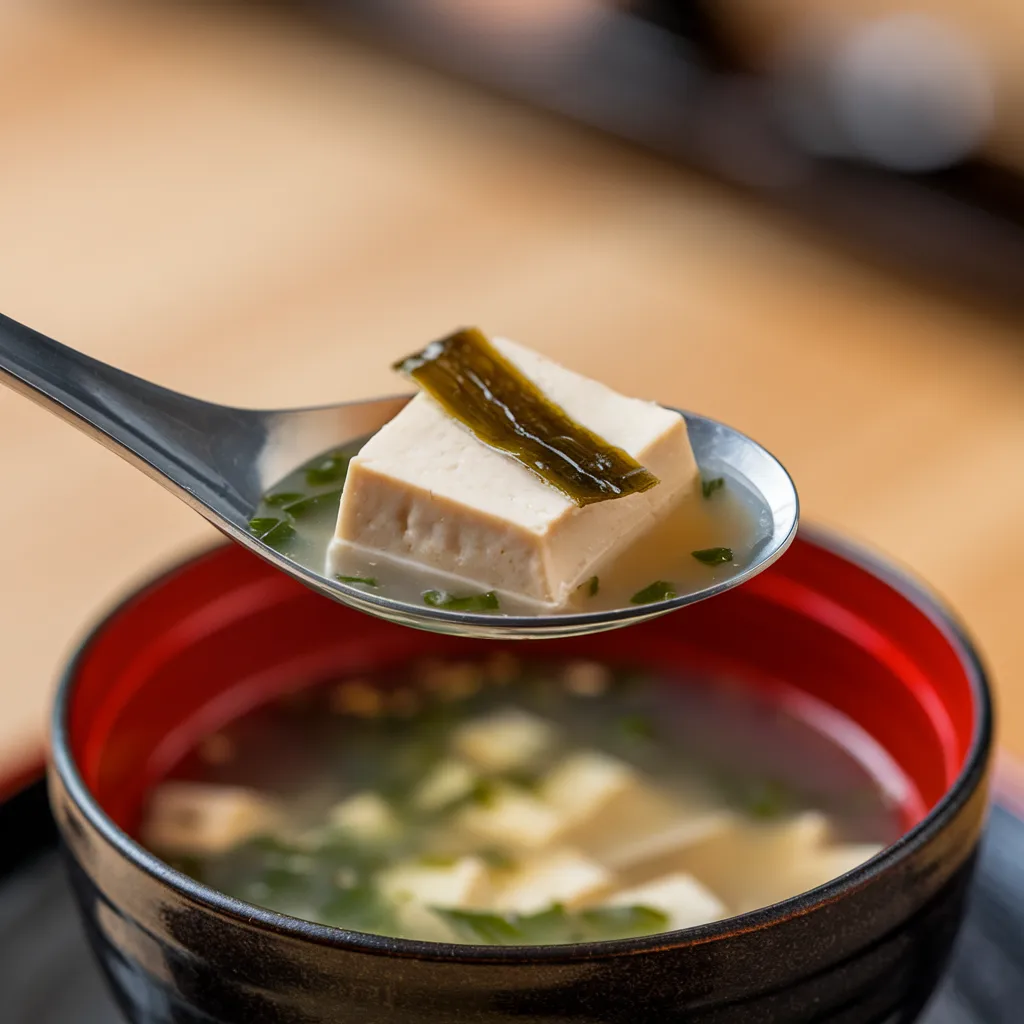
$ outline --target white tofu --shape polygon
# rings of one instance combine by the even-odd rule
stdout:
[[[756,824],[741,822],[736,826],[680,852],[679,866],[694,875],[721,897],[734,912],[742,912],[778,902],[808,888],[800,879],[800,873],[822,855],[829,836],[830,826],[827,816],[815,811],[807,811],[776,823]]]
[[[589,814],[570,814],[559,840],[579,848],[603,863],[611,865],[617,858],[617,850],[638,840],[673,828],[691,813],[691,808],[644,781],[637,775],[626,785],[621,785],[622,779],[609,786],[601,800],[594,799],[601,793],[596,786],[590,792],[592,803]],[[565,798],[570,799],[567,786]]]
[[[406,901],[396,905],[394,913],[397,924],[397,930],[401,937],[415,940],[451,943],[459,941],[455,930],[438,914],[428,907],[413,901]]]
[[[442,809],[465,797],[472,789],[479,776],[466,762],[456,759],[446,759],[438,764],[415,790],[412,797],[412,803],[418,810],[430,812]]]
[[[613,883],[613,875],[599,864],[573,849],[558,849],[521,865],[507,877],[505,883],[492,898],[492,905],[502,911],[531,914],[545,909],[555,902],[573,908],[607,890]]]
[[[535,849],[548,845],[559,831],[562,824],[560,816],[549,805],[527,793],[507,786],[498,786],[492,799],[485,804],[476,804],[465,807],[455,817],[456,827],[475,841],[504,848]]]
[[[365,842],[379,842],[386,841],[396,835],[399,829],[399,823],[392,809],[379,794],[368,791],[355,794],[332,807],[328,813],[327,819],[331,827],[342,830]]]
[[[544,753],[554,741],[556,733],[552,724],[537,716],[515,708],[508,708],[461,725],[453,732],[452,743],[455,752],[485,771],[500,773],[524,766]]]
[[[333,574],[369,559],[423,567],[452,578],[451,586],[484,591],[493,589],[531,603],[555,607],[563,605],[599,562],[616,555],[653,524],[682,495],[693,491],[699,476],[682,416],[653,403],[626,397],[510,341],[491,339],[498,350],[576,421],[630,454],[659,478],[659,484],[643,493],[580,507],[511,458],[482,444],[428,395],[422,392],[363,446],[348,468],[335,535],[328,552],[327,571]]]
[[[540,792],[541,797],[562,813],[566,821],[575,824],[597,814],[612,801],[638,785],[637,773],[631,766],[620,760],[596,751],[584,751],[569,756],[555,766],[545,779]]]
[[[659,911],[668,917],[667,930],[686,928],[718,920],[728,915],[727,907],[710,891],[691,876],[681,873],[667,875],[637,887],[617,892],[603,903],[608,906],[640,906]]]
[[[446,908],[466,908],[472,906],[484,896],[488,887],[488,874],[486,866],[479,858],[469,856],[459,858],[449,865],[432,865],[415,862],[398,864],[380,873],[377,878],[381,893],[386,899],[397,904],[411,901],[422,905]]]
[[[188,854],[207,855],[220,853],[255,835],[273,832],[280,823],[279,807],[260,792],[241,787],[189,782],[167,782],[157,788],[151,798],[141,836],[145,845],[165,854]]]
[[[834,846],[826,850],[821,858],[823,869],[829,872],[828,877],[824,881],[829,881],[853,870],[877,855],[884,849],[883,845],[868,843],[863,844],[844,844]]]
[[[665,873],[686,863],[686,854],[710,842],[735,836],[738,819],[729,811],[710,811],[692,815],[684,814],[669,826],[606,848],[602,860],[608,866],[632,879],[646,878]]]
[[[825,884],[856,868],[879,853],[883,847],[876,844],[844,844],[808,852],[772,881],[772,887],[754,895],[762,898],[760,905],[797,895]]]

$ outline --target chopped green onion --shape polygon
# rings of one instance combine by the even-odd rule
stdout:
[[[523,943],[525,939],[517,919],[517,915],[501,915],[494,913],[438,908],[433,908],[436,913],[448,922],[463,941],[496,945],[514,945]]]
[[[577,589],[582,590],[586,590],[588,596],[592,597],[597,595],[599,591],[599,577],[596,574],[582,584]]]
[[[301,498],[297,501],[284,506],[284,511],[297,519],[302,518],[321,510],[333,508],[335,512],[341,495],[341,488],[316,495]]]
[[[272,507],[276,507],[287,506],[299,501],[306,497],[304,494],[297,492],[279,492],[266,495],[263,499],[264,503]]]
[[[377,578],[358,575],[336,575],[335,579],[340,582],[371,587],[377,587],[378,583]]]
[[[715,491],[724,487],[725,481],[723,477],[702,480],[702,492],[705,499],[710,498]]]
[[[480,806],[487,807],[493,806],[497,798],[499,790],[498,784],[492,779],[483,778],[477,780],[474,784],[468,797],[469,801]]]
[[[501,850],[493,848],[489,848],[478,852],[478,855],[488,866],[497,870],[509,870],[515,867],[516,863],[515,859],[505,852]]]
[[[648,907],[634,906],[596,908],[573,913],[556,903],[545,910],[530,915],[435,908],[434,912],[444,918],[464,941],[496,945],[559,944],[641,936],[665,930],[670,922],[666,914]]]
[[[295,530],[289,521],[270,517],[256,517],[249,521],[250,531],[259,539],[270,547],[276,548],[284,544],[294,536]]]
[[[693,557],[704,564],[711,566],[731,562],[733,561],[733,552],[731,548],[727,547],[715,547],[711,548],[698,550],[692,552]]]
[[[485,611],[494,610],[500,607],[499,600],[495,592],[491,591],[481,594],[458,597],[442,590],[431,590],[423,593],[423,602],[429,606],[448,610],[469,611]]]
[[[771,780],[767,780],[755,788],[744,800],[744,808],[751,816],[764,820],[778,818],[793,806],[793,796],[785,786],[778,782]]]
[[[638,739],[649,740],[655,737],[656,731],[652,722],[647,716],[636,714],[623,717],[619,724],[623,734],[631,739]]]
[[[306,469],[305,476],[307,483],[311,486],[320,486],[341,481],[344,477],[348,466],[348,457],[339,453],[335,453],[322,459],[316,464]]]
[[[673,584],[667,581],[659,580],[650,584],[632,596],[630,600],[632,604],[642,605],[672,599],[678,595]]]
[[[440,868],[445,868],[453,866],[458,860],[457,856],[450,854],[432,854],[428,853],[422,855],[419,859],[419,864],[425,867]]]
[[[644,906],[616,906],[614,907],[599,907],[582,911],[579,916],[582,922],[590,933],[587,937],[591,942],[606,938],[628,938],[665,931],[669,924],[669,919],[666,914],[656,909]]]

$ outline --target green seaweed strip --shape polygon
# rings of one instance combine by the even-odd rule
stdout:
[[[511,457],[580,506],[648,490],[660,481],[625,452],[577,423],[492,346],[483,333],[474,327],[460,330],[394,365],[434,398],[454,418],[460,421],[484,444]]]

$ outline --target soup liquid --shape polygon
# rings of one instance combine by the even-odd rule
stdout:
[[[666,582],[677,595],[700,590],[744,571],[772,531],[771,514],[761,498],[736,477],[721,473],[709,478],[723,481],[705,497],[701,481],[653,528],[613,559],[595,568],[596,590],[587,580],[560,611],[569,614],[622,608],[637,602],[632,599],[658,580]],[[254,515],[255,520],[284,520],[290,531],[285,540],[271,540],[275,548],[300,565],[320,575],[326,575],[327,549],[334,535],[347,462],[366,442],[362,441],[328,452],[297,468],[267,492]],[[423,605],[425,591],[440,590],[464,596],[486,589],[472,584],[454,584],[451,578],[382,557],[353,552],[346,556],[344,575],[372,592],[414,605]],[[538,606],[501,594],[499,613],[536,615]],[[709,565],[695,558],[692,552],[727,547],[733,556],[729,561]],[[301,503],[293,516],[281,501],[281,495]]]
[[[652,671],[582,662],[520,661],[505,651],[480,661],[417,661],[375,676],[330,680],[256,709],[200,742],[179,764],[170,778],[212,786],[241,787],[263,794],[285,811],[269,832],[246,836],[228,849],[210,851],[186,822],[176,835],[160,825],[159,788],[142,829],[143,841],[180,870],[234,897],[294,916],[359,931],[433,939],[440,936],[381,896],[383,873],[397,865],[444,865],[466,856],[487,862],[492,888],[499,888],[553,847],[529,850],[519,844],[512,825],[506,838],[468,838],[460,825],[467,807],[487,807],[498,791],[513,791],[528,800],[545,800],[545,781],[556,766],[584,751],[628,766],[644,789],[656,789],[680,808],[671,827],[728,820],[730,825],[674,852],[646,874],[690,876],[722,904],[713,917],[726,917],[786,898],[850,869],[901,834],[910,785],[886,755],[848,720],[842,719],[843,747],[817,724],[830,718],[811,699],[788,709],[730,681],[683,680]],[[532,916],[507,914],[493,895],[470,913],[452,916],[457,941],[528,943],[613,938],[683,927],[644,905],[608,912],[598,896],[571,913],[556,900]],[[523,762],[504,769],[478,768],[475,783],[448,807],[425,813],[417,801],[425,780],[454,755],[460,727],[510,709],[544,722],[554,739]],[[359,793],[383,802],[394,819],[386,833],[362,845],[331,830],[339,807]],[[634,840],[624,819],[614,816],[579,846],[589,858],[604,859],[610,844]],[[615,866],[609,892],[649,879]]]

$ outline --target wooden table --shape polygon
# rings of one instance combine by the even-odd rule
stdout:
[[[894,556],[929,580],[964,615],[996,675],[1005,746],[1024,754],[1024,324],[985,315],[897,281],[757,206],[637,153],[271,15],[176,10],[180,5],[7,1],[0,13],[0,310],[92,354],[183,391],[233,404],[292,405],[368,396],[395,388],[388,361],[456,325],[471,322],[517,337],[628,392],[702,410],[755,435],[787,462],[800,484],[807,519],[838,528]],[[0,392],[0,467],[9,490],[1,512],[0,769],[37,747],[56,675],[70,647],[102,610],[148,573],[214,536],[198,517],[125,464],[22,399]]]

